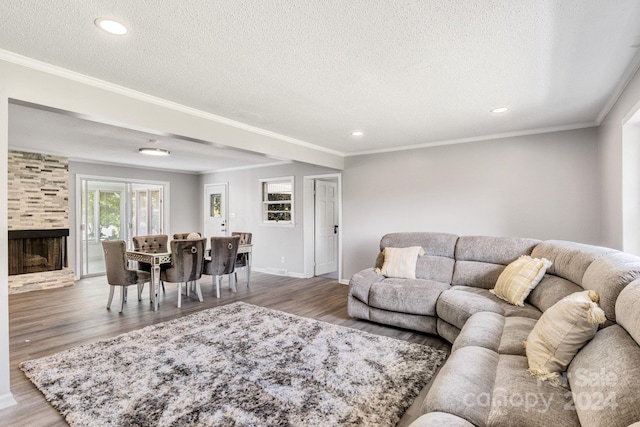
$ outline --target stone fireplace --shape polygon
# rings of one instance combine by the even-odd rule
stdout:
[[[68,205],[68,162],[67,158],[24,152],[8,151],[8,249],[9,293],[14,293],[74,285],[73,271],[68,268],[67,249],[67,238],[69,234]]]

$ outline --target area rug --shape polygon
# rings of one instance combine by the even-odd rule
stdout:
[[[21,363],[20,368],[72,426],[394,426],[446,357],[445,353],[427,346],[410,343],[244,303],[237,302],[130,332],[113,338],[74,348],[49,356]]]

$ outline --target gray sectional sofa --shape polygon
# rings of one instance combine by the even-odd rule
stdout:
[[[422,405],[423,414],[411,427],[432,426],[627,426],[640,421],[640,258],[614,249],[563,241],[545,241],[523,238],[476,236],[460,236],[444,233],[390,233],[382,237],[376,267],[382,267],[384,247],[421,246],[426,253],[417,259],[415,279],[385,277],[370,267],[351,277],[347,310],[352,317],[438,335],[452,343],[452,353],[434,380]],[[544,311],[566,296],[584,290],[596,290],[600,296],[599,304],[607,316],[595,336],[573,359],[559,383],[539,380],[527,372],[528,363],[523,343]],[[512,305],[489,292],[506,266],[522,255],[549,259],[552,263],[541,281],[529,295],[523,307]]]

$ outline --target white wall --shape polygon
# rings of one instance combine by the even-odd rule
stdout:
[[[149,180],[169,182],[170,191],[169,198],[165,198],[165,204],[168,200],[170,209],[169,216],[169,229],[165,231],[171,236],[175,232],[187,232],[200,230],[201,194],[198,175],[136,168],[69,161],[69,177],[70,181],[69,192],[69,225],[70,229],[69,246],[69,266],[75,269],[76,263],[76,249],[75,245],[77,225],[76,212],[76,175],[86,175],[139,180]]]
[[[603,245],[619,249],[624,249],[623,227],[623,126],[640,108],[640,72],[637,72],[599,127],[599,165],[601,196],[601,229]]]
[[[378,251],[380,239],[385,233],[403,231],[435,231],[466,235],[510,236],[569,240],[594,244],[599,243],[599,201],[597,163],[597,128],[584,129],[420,149],[347,158],[343,175],[343,277],[348,278],[360,269],[372,266]]]
[[[288,275],[295,277],[304,277],[303,196],[303,176],[337,172],[333,169],[301,163],[291,163],[277,166],[247,169],[209,174],[201,176],[200,224],[204,224],[204,185],[228,183],[228,210],[230,217],[228,230],[233,231],[253,232],[252,240],[253,244],[252,267],[258,271],[269,271],[269,269],[286,270]],[[260,179],[281,177],[294,175],[294,208],[295,226],[261,225],[261,206]],[[286,262],[280,261],[283,256]]]

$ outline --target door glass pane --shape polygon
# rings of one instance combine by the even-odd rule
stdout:
[[[146,235],[151,234],[148,232],[147,211],[147,191],[138,191],[138,235]]]
[[[100,200],[99,207],[101,239],[108,240],[116,240],[120,239],[121,233],[121,192],[110,192],[100,191]]]
[[[210,216],[214,218],[220,218],[222,215],[221,202],[222,204],[222,195],[218,193],[219,194],[211,194],[210,197]]]
[[[95,209],[96,193],[93,191],[89,191],[85,193],[86,197],[86,203],[83,204],[83,211],[84,209],[83,217],[85,220],[83,226],[86,231],[86,240],[96,241],[95,225],[96,221]]]
[[[150,190],[151,202],[151,234],[161,234],[161,192],[158,190]]]

